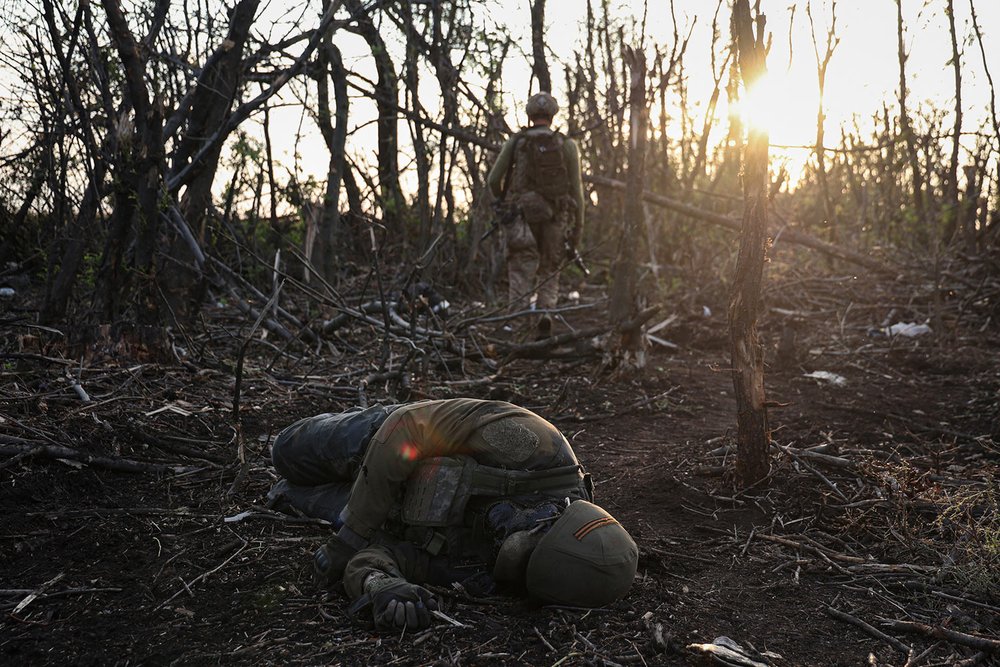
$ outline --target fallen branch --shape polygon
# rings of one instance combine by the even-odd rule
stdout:
[[[141,473],[173,473],[177,474],[194,471],[201,468],[187,466],[144,462],[128,459],[97,456],[67,447],[54,445],[46,445],[35,442],[31,444],[0,444],[0,455],[23,456],[43,456],[54,459],[64,459],[78,461],[96,467],[120,472]],[[0,436],[0,443],[9,440],[4,436]]]
[[[124,589],[113,587],[108,587],[104,588],[74,588],[51,592],[45,592],[35,591],[31,589],[8,589],[0,590],[0,595],[9,595],[30,594],[35,595],[30,602],[47,600],[53,598],[70,596],[111,592],[120,592]],[[4,609],[15,606],[10,603],[0,604],[0,609]]]
[[[504,346],[500,349],[505,355],[502,366],[517,358],[533,357],[570,342],[612,333],[616,331],[623,332],[637,330],[660,311],[660,306],[652,306],[642,311],[632,319],[613,328],[607,326],[597,327],[566,333],[536,341],[517,345]]]
[[[826,550],[810,544],[803,544],[794,540],[779,536],[766,534],[758,534],[757,537],[761,539],[793,548],[806,550],[826,557],[832,559],[853,564],[860,564],[868,562],[863,558]]]
[[[784,227],[780,233],[780,238],[790,243],[800,245],[837,258],[847,261],[884,274],[890,274],[894,272],[881,263],[869,257],[818,239],[804,232]],[[741,230],[741,222],[728,216],[704,210],[664,196],[644,191],[641,197],[647,202],[685,215],[689,217],[737,231]],[[583,179],[592,184],[624,191],[626,186],[624,182],[599,176],[585,175]]]
[[[917,622],[896,620],[887,620],[882,623],[893,630],[925,635],[937,639],[945,640],[979,650],[995,653],[1000,652],[1000,640],[993,639],[965,633],[938,626],[932,626]]]
[[[908,656],[912,650],[911,647],[899,640],[881,631],[864,621],[852,615],[829,606],[827,606],[825,610],[828,615],[838,620],[849,623],[859,628],[871,636],[886,642]]]
[[[780,450],[787,453],[801,465],[827,485],[831,489],[845,502],[849,502],[849,500],[839,488],[835,484],[819,471],[805,461],[789,447],[784,447],[778,446]]]
[[[16,605],[11,613],[12,615],[16,615],[33,602],[37,598],[45,593],[49,588],[60,580],[65,576],[65,572],[61,572],[45,583],[44,583],[36,590],[27,595],[20,603]]]
[[[800,449],[789,446],[782,446],[772,443],[771,448],[777,451],[782,451],[801,458],[817,463],[840,469],[853,469],[855,466],[851,460],[843,457],[825,454],[815,449]],[[736,446],[732,444],[727,444],[712,450],[707,453],[710,456],[725,456],[736,453]]]

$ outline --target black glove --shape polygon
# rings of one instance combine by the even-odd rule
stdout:
[[[349,613],[353,619],[363,621],[370,613],[370,619],[377,628],[388,629],[403,628],[413,631],[423,630],[431,625],[431,611],[438,610],[438,603],[433,594],[425,588],[408,582],[404,579],[387,575],[375,574],[365,585],[365,594],[351,605]]]
[[[327,543],[316,550],[313,557],[314,571],[317,583],[321,588],[329,590],[341,582],[347,565],[353,556],[357,553],[357,549],[346,543],[335,534]]]

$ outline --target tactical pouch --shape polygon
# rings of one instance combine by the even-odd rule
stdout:
[[[469,456],[429,458],[420,463],[408,479],[401,510],[401,517],[404,523],[415,526],[443,527],[460,521],[469,498],[473,473],[477,464]]]
[[[531,191],[520,194],[518,201],[523,219],[527,224],[532,225],[547,222],[553,219],[555,215],[555,211],[552,205],[539,193]]]
[[[520,134],[516,147],[514,184],[517,192],[536,191],[551,201],[556,201],[561,196],[569,193],[569,176],[565,161],[563,148],[564,138],[559,132],[527,130]]]

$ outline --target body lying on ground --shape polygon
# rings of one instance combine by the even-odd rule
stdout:
[[[272,446],[272,462],[283,478],[270,492],[272,502],[286,502],[305,514],[330,520],[338,531],[314,554],[314,567],[321,585],[329,589],[341,585],[352,602],[350,616],[383,627],[426,628],[439,602],[422,584],[449,585],[458,582],[473,596],[499,591],[526,595],[545,603],[579,607],[599,607],[617,600],[627,592],[635,575],[638,552],[633,539],[613,517],[593,503],[593,486],[564,435],[541,416],[511,403],[470,399],[450,399],[358,409],[338,414],[323,414],[298,421],[281,432]]]

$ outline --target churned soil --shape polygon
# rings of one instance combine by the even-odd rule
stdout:
[[[778,665],[904,665],[906,652],[830,614],[829,607],[878,627],[918,654],[930,649],[918,664],[988,664],[989,654],[948,641],[887,629],[885,620],[911,621],[997,639],[1000,602],[988,583],[1000,581],[985,547],[990,530],[997,531],[995,472],[1000,461],[997,399],[1000,382],[997,330],[974,319],[912,338],[886,336],[880,329],[892,302],[845,280],[825,279],[797,292],[775,290],[761,324],[774,444],[772,474],[764,484],[740,492],[733,481],[735,413],[722,305],[713,303],[715,314],[689,308],[655,335],[678,346],[652,344],[642,373],[603,370],[600,359],[512,361],[493,381],[478,380],[491,372],[475,366],[415,373],[406,388],[409,398],[465,395],[506,399],[534,409],[563,429],[596,482],[597,500],[626,526],[640,547],[639,573],[629,596],[605,609],[591,610],[542,607],[514,598],[473,599],[459,590],[441,591],[449,618],[423,633],[379,633],[350,624],[342,597],[320,594],[311,583],[310,554],[330,534],[327,525],[267,509],[265,496],[274,479],[266,447],[278,429],[301,416],[347,408],[359,401],[359,382],[340,379],[365,361],[350,355],[351,346],[292,365],[276,351],[281,345],[250,345],[241,390],[241,433],[232,427],[234,344],[199,363],[161,364],[110,354],[59,366],[56,348],[16,337],[24,358],[6,365],[0,386],[3,443],[56,444],[104,457],[180,466],[174,470],[114,471],[82,461],[33,454],[0,458],[0,662],[7,664],[675,665],[704,664],[695,646],[724,635]],[[389,384],[372,383],[362,390],[370,401],[395,401]],[[572,311],[568,323],[580,327],[597,317],[592,311]],[[83,404],[65,377],[77,377],[93,400]],[[234,464],[242,440],[247,466]],[[786,349],[774,353],[785,330]]]

